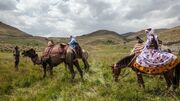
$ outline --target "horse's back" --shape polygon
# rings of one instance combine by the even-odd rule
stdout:
[[[57,54],[63,52],[63,50],[60,46],[60,44],[57,44],[53,46],[51,52],[49,53],[53,54]]]

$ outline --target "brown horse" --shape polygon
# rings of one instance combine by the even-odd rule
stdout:
[[[44,70],[44,74],[43,77],[47,76],[46,75],[47,67],[47,65],[50,71],[50,74],[53,75],[52,69],[54,69],[52,68],[64,62],[68,67],[69,71],[70,69],[71,75],[72,75],[71,80],[73,80],[75,76],[75,72],[73,68],[73,65],[76,66],[76,67],[79,72],[82,79],[83,79],[83,72],[80,67],[79,64],[78,60],[77,59],[76,54],[72,49],[68,47],[66,50],[66,52],[65,56],[62,57],[63,54],[58,53],[58,54],[49,53],[49,57],[44,59],[44,57],[39,58],[39,57],[35,50],[34,49],[30,49],[23,52],[22,54],[25,56],[30,57],[33,63],[35,64],[42,65]]]
[[[179,86],[180,74],[180,63],[178,64],[172,69],[166,72],[162,73],[163,74],[166,81],[167,85],[168,88],[172,86],[170,85],[173,85],[174,89],[178,87]],[[121,69],[126,68],[132,60],[133,59],[134,59],[135,54],[134,54],[127,56],[120,60],[115,64],[110,67],[112,67],[112,71],[113,77],[115,81],[118,81],[118,78],[121,72]],[[131,65],[130,67],[136,72],[137,78],[137,79],[139,86],[144,88],[145,87],[143,78],[142,77],[142,73],[144,72],[142,72]],[[175,75],[173,75],[173,72],[175,72]]]

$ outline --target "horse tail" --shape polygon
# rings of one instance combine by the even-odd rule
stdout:
[[[180,63],[176,65],[175,70],[175,74],[173,82],[176,88],[179,87],[180,79]]]

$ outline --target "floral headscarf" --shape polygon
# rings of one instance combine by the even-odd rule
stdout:
[[[149,48],[150,45],[152,41],[153,37],[154,37],[158,45],[159,45],[158,41],[158,37],[156,33],[154,33],[154,29],[150,28],[148,29],[145,30],[145,31],[147,35],[147,39],[146,44],[144,48]]]

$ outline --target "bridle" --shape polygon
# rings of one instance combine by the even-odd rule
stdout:
[[[121,70],[118,69],[121,69],[120,66],[121,65],[115,64],[113,66],[113,75],[116,80],[120,74]],[[128,71],[128,72],[124,74],[124,73],[125,72],[121,73],[122,74],[121,77],[122,78],[126,77],[131,71]],[[119,74],[114,73],[116,72],[119,72]]]
[[[113,66],[113,75],[115,78],[119,78],[117,77],[120,76],[115,73],[118,72],[119,68],[118,69],[119,65],[115,64]]]

